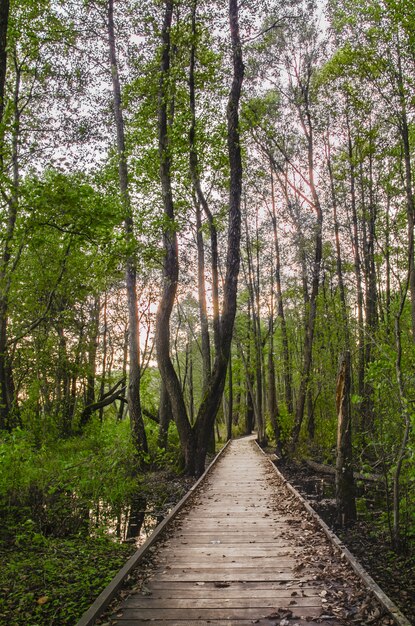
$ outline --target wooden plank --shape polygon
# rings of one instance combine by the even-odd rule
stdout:
[[[188,619],[181,620],[164,618],[163,620],[157,620],[157,626],[161,626],[164,624],[167,626],[233,626],[252,626],[253,622],[252,619],[244,619],[229,621],[228,619],[222,620],[221,619],[215,620],[198,620]],[[315,621],[311,619],[301,619],[301,626],[345,626],[334,620],[325,620],[319,619]],[[120,618],[117,622],[117,626],[148,626],[151,620],[135,619],[130,619]],[[275,618],[269,619],[259,619],[254,621],[255,626],[274,626],[279,623]]]
[[[309,597],[294,596],[287,591],[285,595],[275,594],[270,597],[265,598],[260,596],[255,596],[255,598],[238,596],[234,597],[219,598],[215,597],[211,598],[197,598],[197,608],[219,608],[223,609],[232,608],[268,608],[276,606],[290,608],[293,606],[300,607],[314,607],[321,608],[321,598],[317,596]],[[136,594],[129,597],[122,606],[125,608],[143,608],[150,607],[155,605],[159,608],[188,608],[194,608],[195,604],[195,598],[172,598],[164,596],[155,597],[154,594],[151,598]]]
[[[190,583],[182,581],[163,581],[156,578],[146,583],[146,589],[156,596],[160,593],[176,594],[183,594],[182,596],[178,595],[173,595],[172,597],[232,597],[238,597],[247,595],[262,597],[272,597],[272,594],[283,594],[296,592],[301,595],[308,596],[319,594],[321,590],[320,582],[314,581],[307,583],[295,581],[280,582],[266,581],[248,581],[234,582],[226,587],[216,587],[214,582],[200,582]]]
[[[281,557],[300,553],[302,548],[280,545],[276,546],[272,543],[262,544],[243,543],[233,544],[235,543],[226,544],[222,543],[218,544],[186,544],[181,543],[173,548],[167,548],[164,554],[168,559],[171,558],[179,559],[188,554],[194,555],[219,556],[237,556],[242,554],[245,556],[251,556],[255,558],[262,557],[266,558],[272,556],[276,556]]]
[[[204,570],[211,569],[217,570],[225,568],[230,569],[239,569],[252,568],[264,570],[273,568],[277,571],[290,571],[294,569],[297,563],[296,559],[290,559],[286,557],[279,558],[275,557],[266,557],[260,556],[256,558],[239,556],[229,556],[221,555],[217,556],[213,555],[207,556],[201,555],[199,558],[195,557],[191,561],[189,556],[172,560],[168,559],[164,559],[160,562],[161,566],[167,567],[173,571],[178,570],[183,571],[189,569],[199,569],[202,565]]]
[[[217,568],[213,570],[206,569],[173,570],[166,570],[157,573],[160,580],[171,580],[169,581],[179,580],[193,582],[198,582],[221,581],[225,582],[236,581],[298,581],[299,579],[295,577],[292,571],[277,571],[273,568],[261,569],[256,567],[252,568],[227,569]],[[303,576],[301,580],[306,581],[311,579]]]
[[[278,610],[278,602],[276,605],[271,607],[262,607],[250,608],[242,607],[234,608],[230,607],[222,608],[182,608],[178,609],[172,608],[146,608],[134,609],[124,608],[117,613],[118,616],[128,620],[170,620],[176,622],[178,620],[221,620],[219,619],[232,620],[251,619],[253,620],[265,618]],[[294,617],[300,618],[304,616],[317,617],[321,616],[322,608],[313,606],[307,607],[296,607],[290,607]]]

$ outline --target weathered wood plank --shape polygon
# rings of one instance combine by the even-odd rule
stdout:
[[[256,567],[248,568],[239,568],[234,570],[227,568],[217,567],[216,570],[204,569],[174,570],[174,569],[157,572],[157,576],[162,580],[178,580],[196,582],[223,581],[223,582],[242,581],[287,581],[298,580],[290,568],[284,571],[278,571],[273,568],[260,568]],[[310,579],[306,577],[301,577],[304,582]]]
[[[120,617],[129,620],[174,620],[175,623],[178,620],[218,620],[222,619],[233,620],[240,620],[249,618],[255,620],[269,617],[271,613],[275,613],[278,609],[278,603],[271,607],[258,607],[252,608],[242,607],[234,608],[230,607],[222,608],[182,608],[178,609],[172,608],[143,608],[137,609],[123,608],[119,613]],[[313,606],[303,607],[298,607],[292,606],[290,609],[295,617],[299,618],[308,616],[313,617],[320,617],[322,608]]]
[[[235,582],[226,587],[216,587],[213,582],[207,582],[189,583],[181,581],[162,581],[156,578],[147,583],[146,587],[155,598],[160,594],[168,594],[172,597],[193,597],[197,596],[202,598],[213,597],[221,598],[226,597],[242,597],[251,596],[268,598],[281,593],[284,598],[286,594],[297,593],[304,596],[312,596],[319,595],[321,591],[321,586],[316,580],[309,583],[300,583],[293,581],[283,582],[261,581],[250,581]]]
[[[275,593],[271,596],[266,598],[256,595],[255,598],[237,596],[233,597],[219,598],[215,597],[211,598],[198,598],[197,603],[197,607],[202,609],[213,608],[222,609],[260,608],[281,607],[292,608],[292,606],[301,607],[314,607],[321,608],[321,598],[318,596],[307,597],[297,596],[293,597],[287,590],[284,595]],[[180,609],[184,608],[189,609],[195,606],[194,598],[173,598],[162,596],[157,597],[153,595],[150,597],[145,597],[139,594],[136,594],[129,597],[124,603],[124,609],[131,609],[146,608],[154,606],[161,608],[171,609],[175,608]]]
[[[252,626],[254,620],[250,619],[234,619],[231,623],[229,619],[221,620],[207,619],[209,620],[178,620],[174,618],[170,619],[167,618],[162,621],[158,620],[157,625],[164,624],[171,626],[228,626],[232,624],[235,626]],[[116,621],[117,626],[148,626],[149,622],[148,620],[136,619],[127,619],[121,618]],[[277,623],[275,617],[271,619],[260,619],[254,621],[255,626],[275,626]],[[321,626],[321,620],[316,621],[305,619],[307,620],[301,620],[301,626]],[[324,620],[324,626],[340,626],[340,622],[333,620]]]

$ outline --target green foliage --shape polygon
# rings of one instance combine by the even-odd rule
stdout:
[[[0,575],[0,587],[2,591],[0,602],[0,620],[12,626],[43,626],[47,624],[62,624],[62,626],[71,626],[76,622],[122,566],[135,548],[130,545],[120,545],[103,536],[89,538],[81,535],[70,538],[48,538],[34,530],[34,524],[29,520],[26,524],[17,528],[16,544],[13,549],[2,550],[2,565]]]
[[[67,519],[61,529],[63,507],[75,526],[80,523],[83,511],[93,507],[96,502],[102,501],[109,514],[113,514],[136,491],[137,483],[133,473],[134,463],[134,452],[130,438],[129,426],[126,422],[116,423],[108,420],[102,424],[92,421],[83,437],[74,437],[68,440],[46,441],[39,450],[30,432],[17,430],[4,437],[0,445],[0,505],[19,518],[21,513],[29,515],[39,530],[58,535],[65,534],[68,529]]]

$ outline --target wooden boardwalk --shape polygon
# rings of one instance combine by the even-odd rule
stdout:
[[[347,619],[347,611],[355,617],[361,603],[365,601],[367,591],[348,566],[343,563],[322,531],[280,479],[252,440],[246,438],[233,442],[186,507],[174,520],[170,533],[152,555],[153,567],[149,569],[143,583],[122,602],[118,610],[112,615],[110,623],[119,626],[139,626],[150,623],[162,626],[208,626],[260,624],[288,626],[305,626],[320,623],[330,626],[358,623]],[[393,623],[374,620],[373,624]]]

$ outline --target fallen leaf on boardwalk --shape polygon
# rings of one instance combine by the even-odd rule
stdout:
[[[141,593],[146,596],[152,595],[152,591],[151,591],[146,587],[143,586],[141,590]]]

